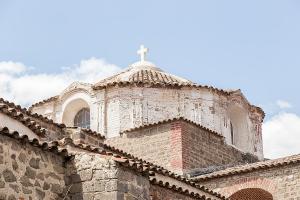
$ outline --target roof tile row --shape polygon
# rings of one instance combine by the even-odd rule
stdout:
[[[263,161],[250,164],[248,164],[232,167],[222,170],[203,175],[198,176],[191,179],[192,180],[198,182],[204,181],[216,178],[226,177],[227,176],[231,176],[239,174],[252,172],[257,170],[261,170],[284,166],[297,163],[300,163],[300,153],[296,155],[290,156],[276,159],[272,160]]]

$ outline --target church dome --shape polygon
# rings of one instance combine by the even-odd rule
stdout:
[[[141,55],[141,60],[132,64],[127,68],[121,72],[108,78],[102,80],[94,84],[93,87],[95,89],[99,89],[104,88],[109,86],[120,85],[133,84],[137,84],[142,85],[140,84],[155,86],[191,86],[196,84],[188,80],[165,72],[150,62],[145,60],[146,54],[149,50],[142,45],[140,51],[139,49],[137,53]]]
[[[194,85],[194,83],[188,80],[165,72],[156,66],[152,63],[147,61],[141,61],[132,64],[127,68],[121,72],[108,78],[102,80],[94,84],[94,89],[100,89],[109,86],[115,85],[134,84],[160,85],[167,86],[175,86]]]

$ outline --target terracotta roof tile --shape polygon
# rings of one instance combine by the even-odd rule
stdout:
[[[49,102],[57,100],[59,96],[57,95],[58,96],[54,96],[43,100],[35,103],[30,106],[29,109],[30,111],[33,107],[37,106],[42,105]]]
[[[33,146],[41,148],[43,150],[52,152],[56,154],[61,155],[65,157],[70,157],[66,148],[62,148],[60,147],[58,142],[54,141],[55,142],[42,142],[37,139],[38,138],[30,139],[29,139],[27,135],[20,135],[18,132],[14,131],[13,132],[8,129],[7,127],[2,127],[4,128],[0,128],[0,134],[6,136],[29,144]]]
[[[284,166],[297,163],[300,163],[300,154],[296,154],[298,155],[294,155],[277,159],[264,161],[254,163],[250,164],[241,165],[214,172],[207,174],[202,175],[192,178],[191,180],[199,182],[199,181],[203,181],[211,179],[229,176],[233,176],[233,175],[251,172],[258,170],[267,169]]]
[[[67,127],[63,124],[56,123],[52,120],[45,117],[36,113],[33,113],[25,108],[23,108],[19,105],[15,105],[14,103],[7,101],[2,98],[0,98],[0,103],[8,105],[10,108],[14,108],[17,111],[22,112],[22,114],[27,115],[29,117],[35,118],[40,120],[46,123],[48,123],[54,125],[59,128],[63,128]]]
[[[209,200],[211,198],[207,198],[205,195],[201,195],[198,193],[191,192],[187,189],[185,190],[184,191],[182,187],[179,187],[175,185],[172,185],[168,182],[164,182],[153,177],[150,177],[149,179],[151,184],[160,186],[161,187],[166,188],[173,191],[178,193],[181,194],[188,196],[195,199],[205,200]],[[213,196],[219,197],[221,199],[227,200],[227,198],[215,192]]]
[[[40,136],[44,135],[46,131],[45,127],[42,127],[35,119],[41,120],[41,121],[50,125],[54,125],[55,126],[63,131],[64,128],[66,128],[66,125],[61,123],[56,123],[52,120],[45,117],[36,113],[33,113],[25,108],[23,108],[19,105],[15,105],[14,103],[7,101],[2,98],[0,98],[0,112],[4,113],[15,119],[19,121],[29,128],[34,132]],[[87,134],[90,135],[98,137],[101,139],[105,139],[105,136],[101,135],[101,134],[91,130],[92,129],[81,128],[82,131]]]
[[[42,128],[37,122],[24,115],[23,113],[19,111],[14,108],[9,107],[8,104],[0,103],[0,112],[14,119],[15,119],[21,123],[25,126],[29,128],[32,132],[36,133],[38,136],[43,137],[45,136],[46,130],[47,129]]]

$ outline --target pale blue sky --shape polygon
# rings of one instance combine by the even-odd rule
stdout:
[[[80,0],[0,0],[0,95],[18,103],[28,104],[39,99],[56,94],[72,81],[79,79],[86,80],[114,72],[118,67],[110,66],[107,70],[108,62],[123,68],[138,60],[136,52],[140,44],[145,44],[150,50],[148,59],[166,71],[189,79],[199,83],[211,85],[221,88],[240,88],[252,104],[262,106],[267,115],[263,128],[265,155],[272,158],[300,153],[300,77],[300,1],[292,0],[227,1],[176,0],[130,0],[124,1]],[[72,68],[75,72],[61,69],[69,66],[78,66]]]
[[[177,75],[185,77],[199,83],[212,85],[222,88],[240,88],[252,103],[263,106],[269,117],[277,111],[272,105],[278,100],[284,100],[290,102],[293,106],[291,111],[300,115],[300,91],[300,1],[275,1],[202,1],[198,0],[192,1],[145,1],[141,0],[119,1],[98,1],[87,0],[83,1],[59,0],[44,1],[36,0],[0,0],[0,61],[17,61],[36,68],[36,72],[54,73],[58,71],[63,66],[70,66],[90,57],[105,58],[108,62],[124,67],[137,60],[136,50],[143,42],[150,50],[148,58],[163,69]]]

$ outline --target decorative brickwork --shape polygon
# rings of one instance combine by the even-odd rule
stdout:
[[[235,175],[221,177],[208,179],[203,181],[199,181],[198,183],[203,184],[212,189],[223,194],[228,197],[229,197],[239,191],[248,191],[244,189],[257,188],[262,190],[268,193],[272,194],[274,200],[278,200],[295,199],[300,198],[300,165],[297,163],[291,164],[283,166],[278,167],[274,166],[270,168],[262,169],[258,169],[243,173],[239,173]]]

